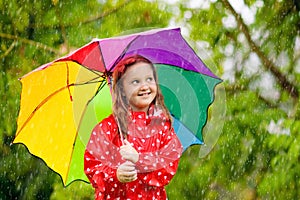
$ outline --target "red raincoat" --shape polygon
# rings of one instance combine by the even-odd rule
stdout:
[[[124,183],[119,182],[116,176],[116,171],[119,165],[126,161],[120,155],[119,151],[122,144],[118,132],[118,127],[113,116],[111,115],[100,123],[96,125],[92,133],[85,152],[84,167],[85,172],[91,183],[95,189],[95,199],[148,199],[167,199],[166,193],[164,186],[168,184],[175,174],[178,166],[179,159],[182,153],[182,146],[173,129],[162,113],[163,112],[155,112],[153,106],[149,110],[149,117],[143,112],[131,112],[131,117],[132,121],[128,123],[128,130],[127,139],[139,153],[139,160],[136,164],[136,168],[138,172],[138,179],[132,182]]]

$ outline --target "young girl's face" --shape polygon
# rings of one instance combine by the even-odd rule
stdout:
[[[154,77],[152,68],[150,64],[142,62],[139,62],[129,67],[125,73],[122,78],[124,91],[124,94],[129,102],[130,105],[134,112],[135,111],[142,111],[147,112],[150,105],[156,96],[157,92],[157,86]]]

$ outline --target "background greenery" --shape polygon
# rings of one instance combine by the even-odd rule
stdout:
[[[133,29],[155,27],[180,26],[191,45],[204,59],[213,61],[212,70],[225,80],[220,87],[225,88],[226,94],[221,104],[226,106],[226,114],[219,120],[224,126],[215,146],[206,156],[199,156],[202,148],[195,146],[184,153],[177,174],[167,188],[169,199],[300,199],[300,112],[299,108],[300,54],[300,8],[299,1],[287,0],[244,0],[244,11],[234,6],[227,0],[198,0],[196,5],[187,0],[179,1],[147,0],[119,0],[51,0],[0,0],[0,112],[0,199],[93,199],[93,190],[90,185],[82,182],[75,182],[64,188],[59,176],[48,168],[41,160],[29,154],[23,145],[11,145],[16,129],[16,121],[19,108],[21,85],[18,78],[37,67],[58,58],[87,43],[93,38],[111,37]],[[245,15],[250,10],[253,15]],[[205,134],[210,133],[209,128]]]

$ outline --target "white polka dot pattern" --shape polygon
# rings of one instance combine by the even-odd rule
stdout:
[[[149,118],[145,113],[139,112],[130,112],[132,120],[128,124],[128,132],[127,139],[139,153],[139,160],[136,164],[136,168],[138,172],[138,180],[126,183],[120,183],[116,177],[116,169],[125,161],[120,155],[119,151],[122,144],[117,131],[118,127],[112,115],[107,118],[97,125],[92,132],[91,137],[86,149],[84,163],[85,172],[95,189],[96,193],[96,199],[166,199],[166,194],[164,186],[169,183],[176,172],[178,164],[178,160],[182,152],[182,147],[176,135],[170,126],[170,122],[166,120],[162,112],[149,112]]]

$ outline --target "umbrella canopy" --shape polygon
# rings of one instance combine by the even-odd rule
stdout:
[[[65,185],[77,179],[88,181],[83,170],[83,160],[84,151],[89,139],[91,131],[96,124],[111,113],[112,103],[109,85],[107,79],[114,69],[115,64],[125,56],[138,54],[150,60],[157,69],[159,84],[165,98],[165,102],[173,118],[173,126],[185,150],[190,145],[203,143],[202,131],[207,119],[207,110],[214,98],[214,87],[222,81],[209,70],[181,35],[179,27],[174,29],[157,29],[135,34],[105,39],[96,39],[72,53],[40,67],[21,78],[22,88],[20,110],[17,123],[18,127],[14,143],[24,143],[30,152],[44,160],[48,166],[60,175]]]

